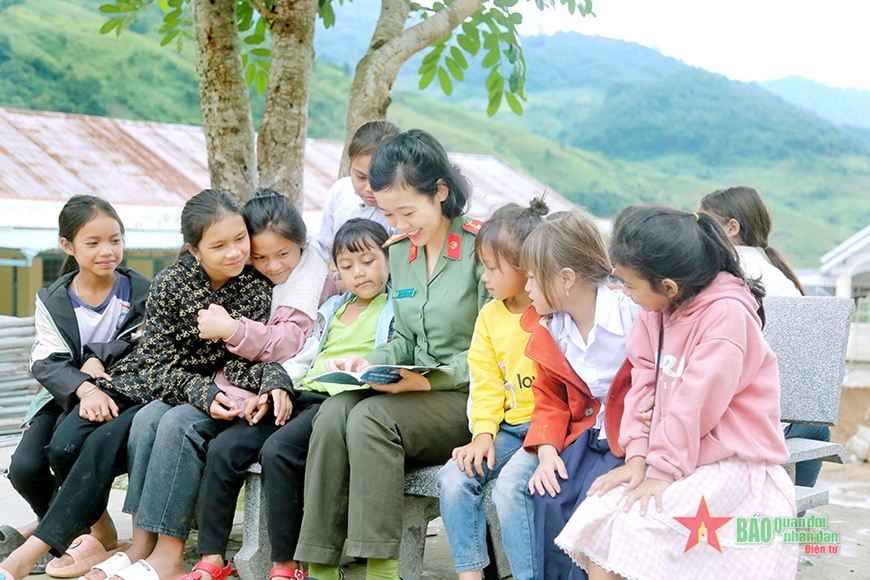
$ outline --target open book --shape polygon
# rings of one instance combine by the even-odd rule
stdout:
[[[380,384],[390,384],[398,382],[402,379],[399,370],[404,369],[423,374],[438,370],[444,371],[451,369],[447,367],[436,367],[393,365],[376,365],[367,368],[360,372],[342,371],[329,372],[312,378],[313,382],[353,385]]]

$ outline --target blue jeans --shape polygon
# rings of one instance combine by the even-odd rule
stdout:
[[[209,442],[232,422],[213,420],[206,414],[189,404],[174,407],[161,401],[154,401],[145,406],[133,420],[128,446],[129,485],[123,509],[125,513],[136,514],[136,528],[181,539],[187,539],[193,519]]]
[[[503,543],[515,580],[538,580],[539,574],[535,553],[536,534],[534,524],[534,500],[528,489],[528,483],[538,465],[538,456],[519,449],[501,470],[493,492],[493,499],[501,526]]]
[[[529,424],[517,426],[502,423],[494,440],[495,454],[495,466],[493,470],[489,470],[484,461],[484,476],[469,477],[465,472],[460,470],[455,460],[451,460],[438,472],[437,481],[440,490],[441,515],[447,532],[456,571],[460,573],[482,569],[489,565],[486,538],[487,529],[484,506],[483,487],[485,483],[499,476],[501,471],[522,446]],[[521,527],[521,522],[505,521],[503,530]],[[526,580],[518,571],[514,571],[514,578]]]
[[[829,442],[830,440],[830,428],[826,426],[822,426],[805,424],[789,424],[784,431],[784,435],[786,439],[793,438],[801,438]],[[810,460],[796,463],[796,468],[795,485],[807,487],[814,487],[822,466],[822,460]]]

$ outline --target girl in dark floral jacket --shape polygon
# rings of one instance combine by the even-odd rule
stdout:
[[[256,392],[267,392],[276,388],[292,391],[291,382],[281,365],[248,361],[230,353],[221,341],[209,341],[199,338],[196,321],[199,311],[214,303],[222,306],[234,316],[266,322],[270,314],[271,286],[247,264],[250,250],[248,234],[237,203],[226,193],[207,189],[188,200],[181,217],[185,249],[177,262],[159,273],[152,284],[146,306],[144,335],[133,351],[106,370],[112,380],[98,379],[94,382],[118,407],[106,423],[91,423],[75,409],[58,428],[48,449],[49,456],[77,455],[66,481],[76,483],[62,487],[35,535],[5,560],[0,575],[9,580],[23,577],[46,551],[61,555],[80,530],[95,522],[104,509],[113,478],[127,469],[127,436],[134,416],[145,404],[156,399],[170,406],[188,403],[215,418],[236,418],[242,411],[214,385],[213,377],[222,367],[230,382]],[[96,562],[104,560],[107,554],[101,551]]]

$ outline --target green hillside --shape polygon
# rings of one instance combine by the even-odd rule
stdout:
[[[798,117],[772,96],[753,96],[752,88],[717,85],[722,79],[654,55],[638,55],[623,84],[605,90],[599,86],[557,87],[558,73],[532,93],[523,118],[501,111],[493,120],[475,111],[474,99],[450,101],[414,90],[395,90],[388,117],[404,128],[418,127],[432,132],[452,151],[496,155],[601,216],[612,216],[627,204],[643,202],[693,209],[702,195],[720,187],[743,183],[756,186],[770,204],[776,223],[773,241],[798,268],[817,265],[819,256],[870,222],[870,160],[860,141],[805,113]],[[97,10],[100,0],[28,0],[18,4],[6,1],[0,17],[0,106],[74,112],[157,121],[199,124],[200,114],[192,44],[182,54],[159,46],[157,7],[119,38],[97,34],[104,20]],[[320,61],[315,64],[310,105],[310,137],[343,140],[351,68]],[[650,118],[641,111],[687,109],[681,132],[660,121],[656,131],[671,131],[678,146],[668,145],[665,139],[643,137],[631,123]],[[696,144],[709,128],[689,118],[702,113],[706,123],[722,123],[720,107],[740,121],[738,129],[749,136],[713,143],[719,150],[713,154]],[[600,63],[583,74],[589,79],[602,79],[615,66],[605,53],[590,54],[587,61]],[[610,41],[588,46],[624,55],[641,49]],[[255,119],[262,114],[264,99],[258,96],[253,103]],[[786,154],[764,154],[763,139],[773,139],[769,150]],[[602,138],[622,143],[623,150],[608,148]],[[727,108],[726,99],[740,99],[741,107]],[[791,123],[806,130],[779,131]],[[775,127],[753,134],[753,127]],[[684,87],[673,96],[674,82]],[[646,138],[650,150],[637,145]],[[757,149],[740,150],[747,142]],[[567,36],[559,42],[578,41]],[[469,94],[480,87],[468,86]]]
[[[778,95],[786,101],[810,111],[838,125],[857,127],[870,131],[870,91],[853,88],[835,88],[798,76],[791,76],[786,78],[758,83],[765,89]]]

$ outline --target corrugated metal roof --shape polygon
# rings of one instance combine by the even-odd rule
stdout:
[[[0,225],[23,227],[11,213],[35,200],[62,203],[74,194],[89,193],[105,198],[118,208],[126,222],[122,206],[165,206],[174,213],[193,195],[209,185],[204,135],[200,127],[114,119],[70,114],[0,108],[0,202],[6,209],[0,212]],[[451,154],[451,158],[460,165],[475,187],[470,215],[480,218],[488,216],[494,208],[512,201],[524,204],[548,187],[490,155]],[[322,208],[322,202],[338,171],[342,147],[340,143],[308,139],[304,179],[306,222],[314,221]],[[46,223],[27,223],[28,227],[56,228],[57,213],[42,210],[36,218]],[[547,200],[552,211],[572,209],[573,204],[551,191]],[[143,223],[141,229],[161,229],[167,226]]]

